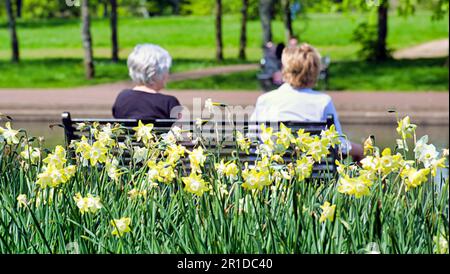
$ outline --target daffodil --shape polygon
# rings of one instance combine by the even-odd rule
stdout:
[[[265,124],[261,124],[260,127],[261,131],[260,134],[260,138],[263,143],[271,147],[273,147],[273,142],[272,138],[273,134],[273,128],[269,127],[265,127],[267,126]]]
[[[285,149],[289,148],[291,143],[294,142],[295,139],[292,133],[292,129],[287,127],[282,123],[280,125],[280,131],[274,134],[277,137],[276,142],[277,144],[282,146]]]
[[[377,161],[377,168],[379,172],[385,176],[392,172],[399,170],[402,164],[403,158],[401,154],[397,153],[396,155],[392,155],[390,148],[385,148],[382,153],[382,157]]]
[[[138,198],[145,198],[147,194],[147,191],[145,190],[139,190],[138,188],[134,188],[128,192],[128,195],[131,200],[134,200]]]
[[[214,108],[215,106],[222,107],[226,107],[227,105],[223,103],[213,102],[211,98],[209,98],[205,100],[205,108],[209,113],[213,113],[214,112]]]
[[[193,172],[192,172],[189,177],[183,177],[182,180],[185,185],[185,190],[198,196],[202,196],[204,192],[209,190],[208,183],[203,180],[200,175]]]
[[[314,140],[310,143],[309,148],[308,152],[307,150],[307,155],[309,155],[316,161],[320,163],[323,158],[327,156],[330,152],[328,149],[329,140],[325,139],[321,139],[317,136],[315,136]]]
[[[415,188],[428,181],[427,177],[430,172],[429,168],[420,169],[418,170],[412,167],[407,167],[401,172],[401,176],[403,180],[403,182],[406,186],[407,191],[412,188]]]
[[[39,149],[40,148],[36,148],[30,147],[27,145],[25,145],[23,150],[20,154],[21,157],[25,160],[29,160],[32,164],[36,164],[40,158],[41,157],[41,153]]]
[[[258,168],[247,169],[247,167],[242,173],[243,179],[244,177],[244,182],[242,185],[243,188],[250,190],[255,190],[253,189],[261,190],[266,186],[268,186],[272,184],[272,182],[268,168],[265,168],[259,171]]]
[[[194,151],[189,152],[189,158],[192,171],[195,172],[201,173],[201,167],[203,167],[206,160],[206,156],[202,147],[199,147],[199,148],[192,150]]]
[[[335,146],[340,144],[341,143],[339,133],[336,131],[334,123],[333,125],[331,125],[329,129],[326,130],[321,132],[321,136],[323,140],[324,139],[328,140],[329,143],[332,148],[335,148]]]
[[[221,163],[215,163],[215,168],[219,176],[223,176],[225,174],[225,170],[227,165],[225,163],[223,158],[220,162]]]
[[[145,125],[139,119],[138,125],[137,127],[133,127],[134,132],[135,130],[135,135],[138,142],[142,141],[144,144],[148,145],[149,143],[154,137],[152,132],[154,125],[150,123]]]
[[[347,175],[346,175],[339,177],[338,184],[338,192],[346,194],[351,196],[352,195],[356,197],[354,198],[360,198],[364,196],[366,196],[370,194],[370,188],[369,188],[372,184],[373,183],[364,176],[353,178]]]
[[[328,219],[331,222],[333,222],[334,218],[336,205],[332,205],[327,201],[321,206],[319,207],[322,209],[322,213],[320,218],[319,220],[320,222],[324,222]]]
[[[397,132],[402,138],[403,139],[412,138],[415,131],[417,127],[415,124],[411,124],[410,122],[410,118],[411,117],[407,116],[398,122]]]
[[[299,129],[297,132],[298,137],[294,140],[294,142],[298,150],[302,152],[307,152],[309,149],[310,144],[315,140],[311,137],[309,132],[306,132],[306,134],[304,129]]]
[[[133,148],[133,158],[135,161],[135,163],[139,163],[144,161],[147,160],[148,155],[149,151],[148,148],[136,146],[134,147]]]
[[[176,165],[178,161],[179,161],[181,157],[184,157],[186,149],[184,146],[180,145],[173,144],[173,145],[168,146],[164,153],[167,156],[166,161],[172,165]]]
[[[372,137],[368,137],[364,142],[363,149],[364,155],[372,155],[374,152],[374,146],[373,139]]]
[[[311,177],[314,163],[314,160],[310,157],[304,157],[301,159],[296,161],[295,165],[294,167],[296,176],[299,181],[302,181]]]
[[[104,163],[106,162],[108,150],[106,146],[102,143],[98,141],[97,140],[94,144],[87,149],[82,157],[90,161],[91,166],[95,166],[98,163]]]
[[[65,183],[74,175],[76,167],[72,165],[67,167],[61,168],[56,167],[58,166],[53,165],[49,165],[45,167],[44,166],[44,171],[42,173],[38,174],[38,180],[35,182],[42,188],[51,187],[53,188],[58,186],[61,184]]]
[[[118,181],[122,173],[118,167],[119,163],[117,159],[113,158],[115,159],[108,159],[105,164],[105,167],[108,177],[114,181]]]
[[[19,140],[17,136],[19,132],[20,131],[14,130],[11,127],[11,126],[10,122],[6,122],[5,127],[6,128],[0,127],[0,135],[5,139],[7,144],[18,144],[19,142]]]
[[[25,194],[21,194],[19,195],[18,195],[16,199],[17,199],[18,205],[19,208],[24,207],[26,207],[27,206],[29,202],[28,203],[27,195]]]
[[[168,163],[162,161],[158,163],[158,181],[165,184],[170,184],[176,176],[172,165]]]
[[[231,162],[227,164],[225,170],[224,169],[224,173],[229,179],[233,180],[235,180],[238,178],[238,174],[239,170],[238,167],[235,162]]]
[[[241,132],[237,131],[236,134],[236,141],[238,146],[240,150],[246,152],[244,153],[249,154],[249,150],[251,143],[252,142],[248,139],[250,138],[245,138],[243,134]]]
[[[63,166],[67,161],[66,156],[66,152],[64,148],[61,146],[59,145],[55,147],[54,152],[49,154],[43,161],[45,163],[51,166],[55,166],[57,168],[62,168]]]
[[[131,219],[127,217],[125,217],[118,219],[114,219],[110,222],[113,227],[112,235],[119,237],[121,237],[126,233],[130,232],[131,230],[130,226],[131,222]]]

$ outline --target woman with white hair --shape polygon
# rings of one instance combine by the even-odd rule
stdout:
[[[136,46],[133,51],[129,56],[127,62],[130,76],[136,86],[132,89],[125,89],[118,95],[112,109],[114,118],[127,118],[145,120],[179,118],[177,113],[171,113],[174,108],[181,105],[176,97],[159,93],[165,87],[169,77],[169,71],[172,60],[168,52],[159,46],[150,44],[142,44]]]

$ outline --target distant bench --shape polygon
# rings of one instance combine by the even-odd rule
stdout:
[[[327,129],[334,124],[334,118],[331,114],[326,121],[312,122],[296,122],[292,121],[276,122],[227,121],[209,121],[201,127],[196,126],[196,121],[184,121],[168,119],[160,119],[148,121],[142,120],[144,124],[153,123],[153,128],[152,132],[157,136],[169,132],[174,125],[182,129],[184,133],[190,132],[194,139],[198,136],[202,136],[203,143],[207,149],[218,152],[220,158],[230,159],[230,157],[238,155],[241,162],[247,162],[251,164],[260,159],[256,151],[256,146],[252,145],[249,150],[249,155],[242,151],[237,152],[234,132],[239,131],[252,140],[257,140],[261,124],[272,127],[275,133],[277,132],[281,123],[292,130],[293,135],[300,129],[303,129],[311,134],[311,136],[320,135],[321,131]],[[84,123],[88,125],[95,122],[100,125],[115,124],[120,124],[124,132],[117,136],[115,136],[120,143],[129,137],[133,146],[141,146],[143,144],[135,141],[133,127],[137,126],[139,121],[135,119],[100,119],[72,118],[69,112],[62,113],[62,121],[65,133],[66,144],[70,144],[73,141],[79,141],[84,136],[89,135],[88,129],[81,130],[77,129],[77,124]],[[336,172],[335,160],[337,159],[337,149],[330,148],[330,155],[319,164],[315,164],[313,171],[313,177],[321,177],[319,178],[334,176]],[[197,145],[190,140],[185,140],[178,143],[191,150]],[[283,158],[286,163],[292,162],[292,154],[286,153]]]

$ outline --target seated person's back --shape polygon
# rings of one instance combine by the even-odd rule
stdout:
[[[180,104],[176,97],[159,93],[150,93],[143,91],[130,89],[126,89],[119,94],[113,107],[113,116],[116,118],[126,118],[148,120],[168,118],[179,118],[177,117],[171,117],[171,110],[175,107],[179,106]]]
[[[336,131],[342,136],[343,134],[339,118],[332,100],[330,96],[313,90],[318,78],[321,66],[319,53],[312,47],[307,44],[285,48],[282,55],[283,71],[282,69],[283,79],[286,83],[276,90],[270,92],[260,96],[257,101],[255,110],[250,119],[254,121],[303,121],[312,122],[325,121],[328,115],[333,115]],[[352,144],[342,137],[341,139],[342,143],[341,148],[345,154],[351,154],[356,161],[362,159],[362,146],[358,144]]]
[[[131,54],[129,55],[127,63],[130,77],[136,85],[133,89],[125,89],[118,95],[112,109],[114,118],[124,118],[146,120],[180,118],[176,108],[180,104],[176,97],[158,92],[164,88],[168,80],[171,63],[171,57],[167,51],[158,46],[149,44],[143,45],[137,45]]]

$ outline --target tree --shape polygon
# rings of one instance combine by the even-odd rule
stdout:
[[[259,5],[259,10],[263,36],[263,45],[266,45],[267,43],[272,41],[272,30],[271,26],[272,14],[273,1],[271,0],[260,0]]]
[[[247,34],[247,26],[248,6],[248,0],[242,0],[242,7],[241,12],[242,16],[241,21],[240,42],[239,53],[239,58],[243,60],[247,59],[246,58],[246,54]]]
[[[119,58],[118,38],[117,23],[117,0],[110,0],[111,10],[111,22],[110,20],[111,26],[111,33],[112,53],[112,61],[114,62],[118,62]]]
[[[95,74],[94,62],[93,58],[92,39],[90,28],[89,4],[88,1],[90,0],[82,0],[81,5],[82,32],[82,37],[84,52],[84,58],[85,74],[87,79],[91,79],[94,78]]]
[[[22,10],[23,4],[22,0],[17,0],[16,3],[16,14],[17,18],[21,18],[22,16]]]
[[[293,29],[292,24],[292,18],[291,9],[290,0],[282,0],[283,16],[284,24],[285,28],[286,40],[287,42],[294,37]]]
[[[8,17],[8,25],[11,39],[12,57],[12,62],[17,63],[18,63],[20,59],[19,50],[19,45],[16,28],[15,16],[14,14],[11,0],[5,0],[7,17]]]
[[[375,61],[383,61],[389,58],[389,52],[387,48],[387,41],[386,43],[388,32],[388,14],[389,4],[388,0],[382,0],[378,7],[378,19],[377,40],[375,54]]]
[[[219,62],[223,60],[223,47],[222,26],[222,0],[216,0],[216,18],[215,22],[216,32],[216,58]]]

